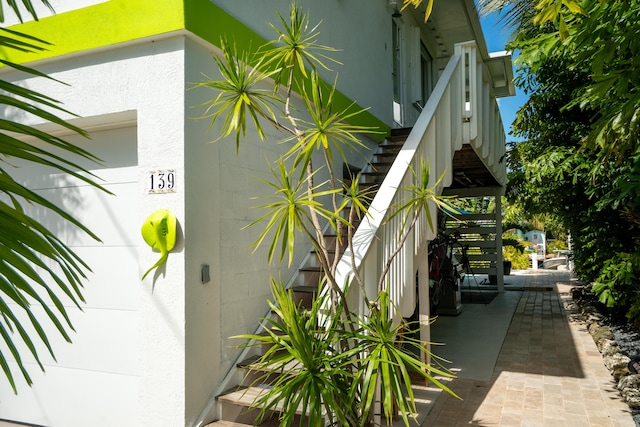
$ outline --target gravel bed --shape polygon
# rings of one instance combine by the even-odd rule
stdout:
[[[606,315],[606,311],[601,303],[597,299],[588,286],[580,286],[572,289],[572,298],[580,310],[583,320],[587,323],[587,327],[603,357],[603,361],[617,383],[617,387],[624,401],[628,404],[633,416],[636,426],[640,426],[640,373],[630,371],[630,364],[636,362],[635,366],[640,367],[640,330],[632,325],[618,322]]]

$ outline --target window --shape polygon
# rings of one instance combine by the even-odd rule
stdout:
[[[402,62],[401,41],[401,28],[393,19],[392,24],[393,35],[392,36],[393,62],[393,115],[394,121],[400,125],[403,125],[403,115],[402,106],[403,102],[402,91],[402,71],[401,66]]]
[[[425,45],[421,41],[421,64],[420,68],[421,78],[421,101],[423,108],[432,92],[434,86],[433,69],[433,58],[430,54]]]

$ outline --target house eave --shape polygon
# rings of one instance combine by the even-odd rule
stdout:
[[[454,45],[458,43],[475,40],[480,57],[487,66],[496,98],[516,95],[513,82],[512,58],[510,53],[504,52],[489,53],[476,6],[473,0],[453,0],[446,2],[435,2],[431,16],[428,22],[423,24],[423,30],[434,32],[440,45],[438,55],[452,54]],[[419,14],[416,19],[422,20],[424,15],[424,5],[415,12]]]

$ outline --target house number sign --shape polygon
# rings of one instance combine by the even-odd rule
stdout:
[[[156,170],[150,171],[147,180],[148,193],[151,194],[174,193],[176,186],[176,178],[175,169],[160,169]]]

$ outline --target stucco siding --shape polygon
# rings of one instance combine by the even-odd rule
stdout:
[[[319,23],[317,43],[337,49],[339,52],[323,52],[329,56],[334,58],[342,64],[324,60],[330,70],[319,69],[325,81],[332,82],[338,73],[338,89],[363,108],[370,108],[371,113],[388,125],[392,122],[392,107],[393,93],[391,60],[392,56],[391,29],[391,12],[385,0],[334,0],[320,1],[307,0],[298,2],[309,15],[309,29]],[[214,2],[244,23],[267,40],[277,40],[277,33],[269,26],[269,22],[282,30],[283,26],[277,13],[278,11],[288,23],[291,2],[287,0],[270,0],[266,1],[244,0],[214,0]]]
[[[81,190],[80,206],[71,206],[73,212],[105,239],[105,244],[79,250],[86,257],[94,271],[86,285],[88,303],[86,313],[72,312],[77,332],[71,336],[76,343],[66,346],[54,346],[61,360],[66,357],[80,368],[82,381],[95,386],[95,394],[62,371],[69,368],[63,363],[50,367],[42,378],[34,369],[36,383],[45,388],[51,386],[43,396],[19,383],[20,394],[16,397],[26,404],[19,417],[8,408],[17,409],[18,405],[0,405],[0,417],[60,426],[112,425],[184,425],[184,358],[185,288],[182,239],[155,281],[149,276],[145,282],[140,281],[141,274],[160,257],[142,242],[139,230],[143,220],[157,208],[171,209],[184,228],[184,171],[183,148],[184,126],[184,90],[183,37],[124,47],[117,51],[107,51],[54,61],[42,66],[41,70],[68,84],[67,86],[39,78],[26,77],[23,73],[3,71],[3,78],[15,81],[62,101],[67,109],[84,117],[76,122],[99,130],[103,127],[118,129],[121,124],[110,121],[126,117],[127,126],[135,125],[127,138],[112,136],[113,144],[106,143],[107,153],[125,153],[121,141],[134,141],[134,152],[125,160],[130,161],[129,180],[133,182],[125,194],[115,187],[116,198]],[[178,188],[175,194],[146,195],[145,186],[149,170],[176,167]],[[43,408],[45,404],[57,408],[49,414],[64,413],[73,418],[26,420],[29,415]],[[107,181],[114,179],[114,163],[107,162],[97,175],[104,174]],[[34,118],[17,115],[12,111],[2,111],[3,116],[35,124]],[[116,254],[111,246],[121,236],[126,237],[127,246]],[[95,365],[101,365],[105,374],[100,374]],[[38,177],[38,170],[31,170],[32,177]],[[81,396],[74,400],[74,390]],[[115,370],[121,364],[124,371]]]

